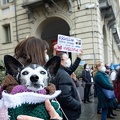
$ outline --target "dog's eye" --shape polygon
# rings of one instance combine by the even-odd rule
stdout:
[[[21,74],[26,75],[29,73],[26,71],[25,71]]]
[[[46,74],[46,72],[44,71],[40,71],[40,74]]]

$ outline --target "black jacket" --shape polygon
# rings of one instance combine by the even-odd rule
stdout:
[[[68,69],[67,67],[67,70],[62,66],[61,65],[56,75],[55,79],[51,81],[52,83],[56,85],[56,89],[59,90],[61,90],[62,91],[60,95],[57,98],[57,99],[59,102],[62,108],[69,120],[75,120],[79,118],[81,111],[81,106],[80,102],[76,89],[74,82],[70,76],[69,74],[71,73],[69,71],[73,72],[73,71]],[[80,59],[77,58],[76,64],[73,65],[73,67],[74,69],[76,65],[77,66],[79,60],[80,63]]]
[[[87,83],[91,83],[91,78],[90,71],[84,70],[82,72],[82,80],[86,82]]]

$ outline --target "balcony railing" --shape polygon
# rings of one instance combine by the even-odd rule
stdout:
[[[23,2],[22,6],[24,7],[29,6],[30,7],[34,7],[45,4],[46,3],[50,4],[54,3],[50,0],[23,0]],[[59,1],[61,0],[52,0],[55,2]]]
[[[34,22],[34,18],[32,10],[33,9],[39,6],[40,7],[41,6],[45,6],[46,9],[50,8],[52,4],[58,6],[56,7],[60,7],[57,5],[57,2],[62,1],[60,0],[23,0],[23,2],[22,7],[27,10],[26,11],[28,14],[28,16],[31,22]],[[69,8],[69,12],[72,12],[72,8],[73,8],[72,4],[72,0],[66,0],[67,1]],[[63,0],[64,2],[65,0]],[[48,12],[50,12],[49,10]]]
[[[109,7],[109,4],[107,0],[99,0],[99,5],[100,9],[104,9]]]
[[[27,6],[31,7],[34,6],[32,7],[38,6],[43,4],[43,0],[23,0],[23,4],[22,5],[23,7],[27,7]]]
[[[50,5],[53,4],[59,6],[56,4],[58,1],[62,1],[60,0],[23,0],[23,4],[22,5],[25,9],[25,7],[34,8],[37,6],[43,5],[44,4],[45,6],[46,3]],[[65,0],[63,1],[67,1],[69,8],[69,12],[72,12],[72,0]]]

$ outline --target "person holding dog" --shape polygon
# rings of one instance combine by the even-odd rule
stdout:
[[[25,66],[29,65],[30,64],[38,64],[43,66],[48,60],[47,50],[49,49],[49,46],[47,42],[41,39],[39,39],[35,37],[30,37],[24,40],[19,43],[18,44],[15,48],[14,53],[14,57]],[[3,82],[1,87],[1,91],[6,90],[7,93],[11,93],[12,89],[17,85],[19,85],[19,84],[15,79],[13,74],[13,76],[8,74],[7,75],[7,70],[6,72],[6,76]],[[52,94],[51,92],[54,92],[56,90],[53,84],[48,85],[52,87],[46,88],[48,92],[49,91]]]
[[[30,64],[35,63],[43,66],[43,64],[44,66],[47,60],[47,50],[49,50],[49,44],[45,41],[41,39],[39,39],[35,37],[30,37],[24,40],[19,43],[18,44],[15,48],[14,53],[14,57],[25,66],[29,65]],[[6,92],[10,93],[14,86],[20,84],[12,77],[14,76],[9,75],[8,74],[5,78],[2,84],[2,89],[8,91]],[[6,73],[7,74],[7,70]]]

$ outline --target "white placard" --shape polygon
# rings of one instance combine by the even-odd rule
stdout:
[[[60,35],[59,33],[58,38],[58,46],[57,50],[60,51],[71,52],[76,53],[80,53],[80,52],[82,45],[82,40],[78,38],[71,37],[63,35]]]

